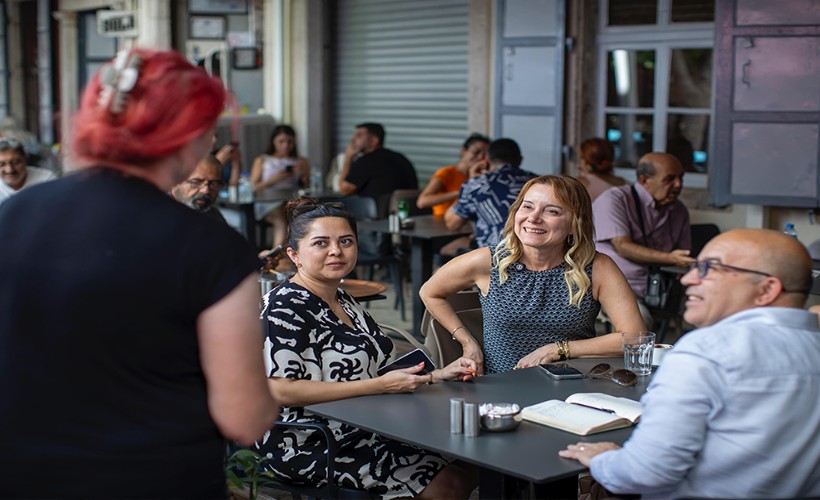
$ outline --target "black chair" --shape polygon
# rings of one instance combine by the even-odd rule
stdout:
[[[690,228],[691,234],[691,255],[696,258],[697,256],[703,248],[711,239],[720,234],[720,230],[718,226],[710,223],[704,224],[692,224]]]
[[[393,308],[399,307],[402,321],[406,321],[405,308],[405,302],[403,292],[403,253],[400,248],[393,245],[390,236],[376,232],[359,230],[358,239],[359,239],[358,264],[368,268],[367,280],[373,281],[375,266],[387,266],[391,282],[396,292],[396,301]],[[375,200],[368,197],[352,196],[333,199],[344,203],[349,212],[355,216],[358,221],[368,221],[377,219],[377,208]],[[324,202],[331,199],[323,199]]]
[[[368,499],[372,498],[368,491],[341,487],[329,480],[321,487],[291,483],[284,481],[268,480],[266,484],[259,489],[264,493],[271,493],[271,490],[288,491],[295,500],[301,500],[303,495],[310,499]],[[326,478],[335,477],[336,442],[329,427],[321,423],[303,423],[276,421],[275,426],[290,427],[297,429],[311,429],[321,432],[326,442],[328,451],[325,457],[325,464]],[[228,454],[232,453],[237,448],[233,446],[228,446]]]

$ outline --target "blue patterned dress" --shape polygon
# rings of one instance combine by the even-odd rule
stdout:
[[[291,282],[284,282],[265,297],[262,319],[269,322],[265,350],[266,369],[269,376],[286,377],[291,379],[340,382],[375,378],[377,371],[386,361],[393,349],[392,343],[369,314],[349,295],[340,288],[338,301],[352,320],[354,328],[350,328],[335,316],[327,303],[305,288]],[[303,407],[286,407],[281,410],[280,419],[289,422],[320,422],[329,426],[337,442],[336,473],[335,482],[341,486],[369,490],[386,498],[418,495],[448,462],[440,456],[345,424],[306,413]],[[281,478],[295,483],[321,485],[325,483],[324,468],[326,449],[324,439],[319,432],[275,427],[256,445],[261,453],[270,456],[270,468]]]
[[[499,270],[494,265],[491,270],[489,291],[486,296],[479,294],[482,307],[485,368],[485,373],[497,373],[511,370],[521,358],[544,345],[558,341],[587,339],[595,336],[594,322],[600,310],[600,303],[592,297],[591,287],[583,297],[579,308],[569,304],[569,293],[564,276],[565,264],[543,271],[532,271],[518,261],[508,267],[508,279],[503,285],[499,285]],[[586,268],[587,275],[592,278],[592,262]]]

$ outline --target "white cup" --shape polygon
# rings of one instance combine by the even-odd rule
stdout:
[[[655,344],[654,348],[652,366],[655,367],[660,366],[662,360],[665,355],[673,346],[670,344]]]

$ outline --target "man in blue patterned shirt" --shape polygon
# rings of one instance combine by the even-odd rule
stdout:
[[[445,224],[452,230],[460,229],[471,220],[475,220],[475,237],[478,247],[493,246],[499,241],[499,237],[508,216],[509,208],[526,182],[537,175],[519,168],[523,158],[518,144],[512,139],[502,138],[492,142],[488,149],[489,169],[487,173],[472,178],[463,184],[457,200],[445,214]]]

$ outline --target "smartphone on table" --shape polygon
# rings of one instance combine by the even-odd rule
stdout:
[[[433,362],[429,357],[422,349],[417,348],[402,356],[388,364],[378,370],[377,374],[381,376],[393,370],[413,367],[423,362],[424,364],[424,369],[416,374],[421,375],[431,372],[436,368]]]
[[[557,380],[570,379],[576,379],[583,378],[584,376],[583,372],[572,366],[566,363],[550,363],[539,365],[541,369],[545,371],[548,375]]]

